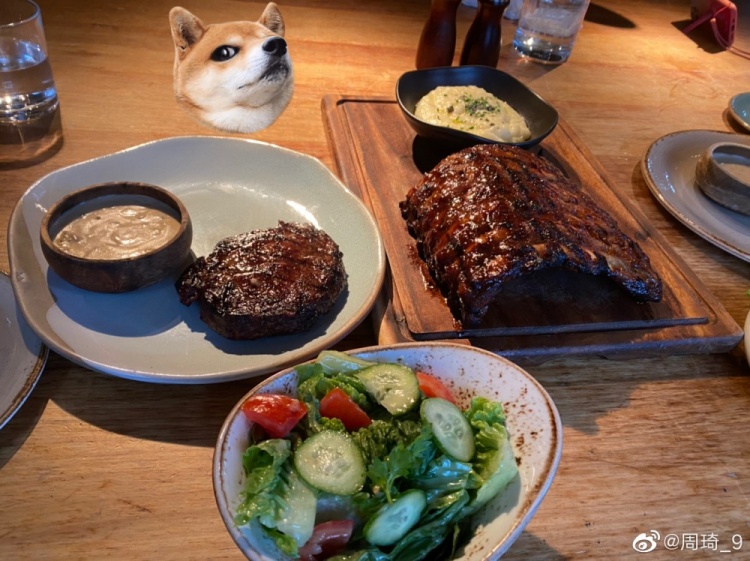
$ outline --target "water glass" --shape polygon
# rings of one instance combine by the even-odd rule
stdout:
[[[504,13],[504,18],[512,21],[516,21],[520,18],[520,13],[523,2],[523,0],[510,0],[510,2]]]
[[[57,93],[50,64],[47,57],[47,48],[40,8],[32,0],[0,0],[0,165],[33,163],[46,155],[61,142],[62,136]]]
[[[565,62],[569,57],[589,4],[589,0],[524,0],[520,13],[518,26],[513,41],[514,48],[523,56],[535,61],[547,64],[559,64]]]

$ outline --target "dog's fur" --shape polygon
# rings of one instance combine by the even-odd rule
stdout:
[[[169,17],[175,52],[173,73],[174,91],[178,104],[201,123],[223,131],[245,133],[258,131],[271,125],[287,107],[292,98],[294,83],[291,60],[283,39],[270,43],[277,46],[272,53],[263,43],[273,37],[284,37],[285,25],[277,5],[270,2],[257,22],[239,21],[205,25],[193,14],[181,7],[172,8]]]

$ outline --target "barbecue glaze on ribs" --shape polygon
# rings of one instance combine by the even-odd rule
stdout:
[[[423,177],[400,204],[401,213],[433,278],[445,296],[453,313],[467,327],[479,324],[487,312],[489,305],[499,297],[505,283],[524,275],[549,268],[563,268],[577,272],[609,277],[639,301],[661,301],[662,283],[640,246],[620,230],[615,220],[552,163],[517,147],[490,144],[468,148],[447,157]]]

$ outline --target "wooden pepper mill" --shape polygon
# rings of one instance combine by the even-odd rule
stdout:
[[[470,27],[465,40],[460,61],[460,65],[482,65],[496,67],[498,63],[501,43],[501,18],[510,0],[479,0],[476,16]]]
[[[432,0],[430,13],[421,33],[416,59],[416,69],[442,66],[451,66],[454,56],[456,40],[456,18],[457,10],[461,0]]]

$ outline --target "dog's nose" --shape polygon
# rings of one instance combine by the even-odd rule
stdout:
[[[262,48],[266,53],[280,57],[286,54],[287,50],[287,45],[286,41],[282,37],[275,36],[268,39],[263,43]]]

